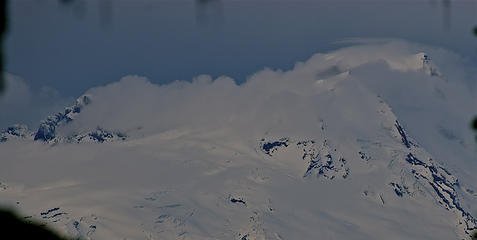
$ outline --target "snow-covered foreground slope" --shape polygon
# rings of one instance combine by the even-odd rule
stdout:
[[[472,82],[475,71],[457,56],[443,50],[396,41],[372,41],[326,54],[318,54],[288,72],[265,70],[252,75],[243,85],[236,85],[231,79],[224,77],[214,80],[202,75],[191,83],[181,82],[163,86],[153,84],[141,77],[126,77],[117,83],[89,90],[75,105],[47,119],[34,131],[20,124],[5,130],[0,136],[0,204],[18,209],[25,218],[41,220],[71,236],[95,239],[397,239],[466,239],[471,231],[477,229],[477,164],[475,143],[467,122],[477,111],[475,87]]]

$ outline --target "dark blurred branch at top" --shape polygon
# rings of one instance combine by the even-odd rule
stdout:
[[[477,142],[477,117],[475,117],[471,124],[472,129],[473,129],[475,133],[476,131],[476,135],[475,137]],[[477,25],[473,30],[473,34],[477,37]],[[473,239],[477,240],[477,230],[475,233],[474,231]]]
[[[95,1],[92,1],[98,4],[99,16],[99,23],[102,28],[106,29],[112,26],[113,12],[113,0],[99,0]],[[66,7],[70,8],[75,16],[79,18],[83,18],[85,16],[88,9],[88,5],[92,3],[85,0],[59,0],[59,3]]]
[[[107,28],[111,26],[112,26],[113,13],[112,0],[102,0],[100,1],[99,2],[99,6],[100,20],[100,24],[103,28]]]
[[[2,94],[5,88],[6,82],[5,84],[4,73],[4,51],[3,46],[5,35],[7,31],[8,22],[7,11],[7,0],[0,0],[0,95]]]
[[[224,17],[223,10],[223,5],[221,0],[196,0],[196,19],[197,23],[202,24],[214,24],[222,22]]]
[[[449,0],[444,0],[442,1],[443,11],[443,24],[445,29],[448,30],[450,29],[451,25],[451,1]]]
[[[75,0],[60,0],[61,3],[68,4],[73,2]]]
[[[472,126],[473,130],[477,133],[477,117],[475,117],[472,123]],[[477,140],[477,134],[476,135],[476,142]],[[477,232],[476,233],[477,235]]]
[[[476,132],[476,142],[477,140],[477,117],[475,117],[471,125],[472,125],[472,129]],[[473,33],[476,37],[477,35],[477,25],[475,28],[474,26]],[[474,238],[472,238],[477,240],[477,230],[474,235]]]

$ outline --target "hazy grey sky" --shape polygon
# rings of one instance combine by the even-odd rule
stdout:
[[[210,5],[202,5],[193,0],[163,1],[144,0],[140,1],[119,0],[115,1],[77,0],[68,5],[62,5],[56,0],[10,0],[10,24],[6,44],[6,68],[8,72],[22,78],[33,92],[43,89],[56,90],[54,95],[59,99],[76,98],[90,88],[116,81],[125,75],[136,74],[147,77],[154,83],[168,83],[175,80],[189,80],[200,74],[209,74],[213,77],[224,75],[231,77],[238,83],[243,82],[247,76],[265,67],[289,69],[298,61],[304,61],[315,53],[331,51],[347,45],[337,42],[349,38],[398,38],[445,48],[471,58],[476,57],[477,39],[472,34],[472,29],[477,23],[477,5],[475,1],[459,1],[447,6],[445,1],[334,1],[223,0],[209,1]]]

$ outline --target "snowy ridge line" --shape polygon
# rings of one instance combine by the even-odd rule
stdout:
[[[143,77],[131,76],[109,85],[88,90],[89,97],[44,121],[44,134],[50,131],[52,138],[34,138],[38,133],[18,124],[0,133],[0,158],[2,162],[0,188],[2,202],[20,207],[27,217],[44,221],[75,237],[97,239],[313,239],[317,236],[323,239],[466,239],[476,226],[475,191],[464,186],[475,181],[473,166],[469,166],[469,149],[456,140],[467,141],[464,129],[460,127],[465,115],[461,110],[452,107],[471,100],[447,66],[443,70],[444,80],[423,51],[431,53],[438,63],[446,61],[449,54],[412,48],[408,49],[398,45],[352,47],[324,55],[318,55],[288,71],[263,70],[239,87],[232,79],[203,76],[194,81],[164,86],[155,84]],[[444,136],[438,129],[445,128],[454,138]],[[62,144],[87,142],[108,144]],[[429,122],[422,120],[431,117]]]
[[[92,142],[103,143],[101,142],[123,141],[127,139],[127,135],[119,131],[111,131],[98,126],[97,128],[89,131],[78,133],[74,133],[68,136],[62,136],[57,133],[58,128],[64,126],[73,121],[81,112],[84,108],[92,102],[91,96],[87,95],[84,95],[77,99],[75,105],[68,107],[66,107],[64,111],[51,115],[41,123],[38,129],[34,133],[25,125],[16,124],[0,132],[0,143],[8,141],[10,139],[21,139],[37,141],[48,143],[53,143],[53,144],[62,142],[67,143],[79,143]]]
[[[0,132],[0,143],[8,141],[8,139],[18,139],[33,138],[34,133],[30,131],[26,125],[16,124]]]
[[[447,210],[457,214],[457,227],[461,229],[467,236],[471,235],[473,231],[477,230],[477,219],[473,216],[461,206],[457,192],[455,187],[460,187],[459,180],[446,169],[434,161],[430,156],[426,162],[416,157],[416,152],[411,147],[419,148],[406,134],[404,129],[396,119],[395,128],[400,134],[403,145],[407,148],[411,150],[405,158],[406,163],[410,164],[412,174],[417,181],[422,182],[430,186],[433,191],[436,195],[435,198],[439,205]],[[410,194],[408,187],[404,185],[401,186],[395,183],[390,183],[396,194],[401,198],[405,193]]]
[[[459,215],[458,225],[464,225],[463,228],[464,232],[469,235],[475,230],[477,230],[477,219],[461,207],[456,189],[454,188],[460,186],[457,178],[452,175],[444,168],[435,163],[430,157],[428,163],[426,163],[420,160],[411,153],[409,153],[405,160],[411,165],[412,173],[417,180],[424,180],[430,186],[431,186],[437,196],[438,203],[447,210],[455,212]]]
[[[421,153],[423,151],[407,133],[397,119],[394,125],[403,146],[409,151],[404,160],[410,167],[410,171],[415,180],[426,186],[429,190],[435,194],[433,197],[438,203],[442,207],[448,211],[453,212],[457,215],[457,227],[462,231],[463,235],[468,236],[475,230],[477,230],[477,219],[471,213],[467,211],[461,206],[457,192],[455,187],[460,187],[459,180],[448,171],[430,158],[426,162],[420,159],[415,155],[428,154],[427,152]],[[290,151],[300,153],[295,159],[287,159],[290,161],[294,161],[300,158],[307,163],[304,171],[303,178],[314,176],[325,179],[332,180],[338,177],[345,179],[348,177],[351,171],[347,165],[347,161],[340,155],[336,148],[331,147],[328,140],[325,139],[321,144],[314,140],[308,140],[296,141],[289,137],[282,137],[275,140],[267,140],[263,137],[259,142],[259,147],[262,153],[271,158],[279,157],[282,152]],[[388,185],[393,188],[394,193],[401,198],[405,195],[412,195],[416,190],[408,186],[404,183],[390,182]],[[360,159],[368,161],[371,158],[361,151],[357,153]]]

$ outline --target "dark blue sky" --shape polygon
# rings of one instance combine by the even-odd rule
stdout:
[[[33,92],[47,87],[49,94],[39,93],[47,99],[54,88],[58,92],[52,102],[59,102],[54,99],[66,99],[70,102],[90,88],[116,81],[126,75],[134,74],[148,77],[152,82],[164,84],[176,80],[189,80],[200,74],[209,74],[215,77],[226,75],[241,83],[250,75],[264,67],[290,69],[298,61],[303,61],[318,52],[325,52],[345,46],[336,42],[351,38],[397,38],[445,48],[475,59],[477,48],[477,38],[472,35],[472,29],[477,23],[477,3],[473,1],[452,2],[439,0],[419,1],[321,1],[301,0],[297,1],[271,0],[209,0],[207,5],[193,0],[75,0],[68,4],[60,4],[58,0],[9,0],[10,25],[6,41],[6,71],[22,78]],[[36,122],[50,114],[53,108],[45,107],[33,115],[28,107],[14,109],[16,112],[0,118],[0,124],[4,126],[18,122]],[[61,102],[55,109],[60,109],[65,103]]]
[[[394,37],[443,47],[471,56],[476,52],[477,41],[470,32],[477,21],[477,8],[475,2],[453,3],[447,11],[442,1],[360,1],[298,1],[211,1],[210,5],[200,5],[194,1],[129,1],[123,0],[111,1],[111,8],[101,5],[96,1],[76,1],[69,5],[60,5],[57,0],[10,0],[10,30],[7,40],[7,71],[22,77],[33,87],[49,86],[58,90],[62,95],[75,97],[92,87],[114,81],[128,74],[137,74],[149,77],[153,82],[164,83],[179,79],[188,80],[199,74],[227,75],[241,82],[250,74],[265,67],[289,69],[296,61],[303,61],[314,53],[327,51],[343,46],[334,42],[351,37]]]

